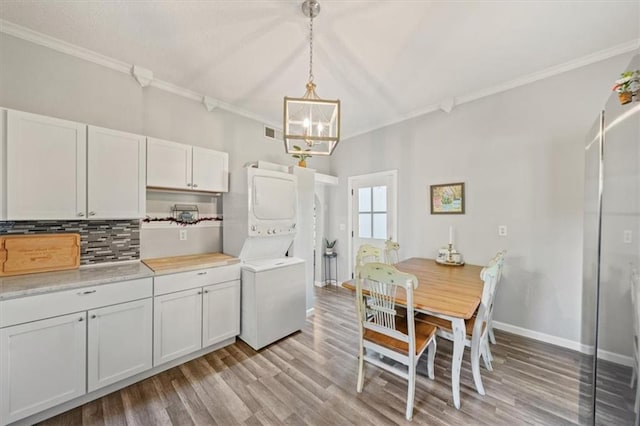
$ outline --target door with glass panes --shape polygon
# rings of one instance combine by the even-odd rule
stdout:
[[[364,244],[370,244],[383,249],[385,241],[390,238],[397,240],[397,170],[373,174],[350,177],[349,181],[351,220],[350,236],[351,234],[349,267],[353,279],[355,270],[355,259],[359,247]]]

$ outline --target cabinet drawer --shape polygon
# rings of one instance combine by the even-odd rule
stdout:
[[[219,283],[236,280],[240,280],[240,273],[241,269],[240,264],[211,268],[197,270],[161,276],[154,278],[154,294],[159,295],[166,294],[198,287],[202,287]]]
[[[140,279],[63,291],[8,300],[0,302],[0,328],[18,324],[100,307],[148,297],[152,296],[152,277]]]

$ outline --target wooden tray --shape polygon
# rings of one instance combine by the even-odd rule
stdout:
[[[0,276],[6,276],[73,269],[78,268],[80,263],[80,234],[34,234],[26,235],[0,236]]]

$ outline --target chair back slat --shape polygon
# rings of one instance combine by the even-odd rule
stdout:
[[[634,327],[634,336],[639,337],[640,327],[640,273],[637,268],[632,266],[630,285],[631,298],[634,315],[633,325]]]

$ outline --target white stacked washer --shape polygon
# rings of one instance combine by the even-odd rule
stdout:
[[[266,163],[245,167],[239,176],[232,176],[230,191],[223,200],[224,221],[223,236],[223,249],[225,253],[239,257],[243,261],[241,303],[241,339],[257,350],[290,334],[301,329],[305,325],[306,311],[305,268],[304,260],[285,256],[296,234],[297,206],[297,178],[277,166]]]

